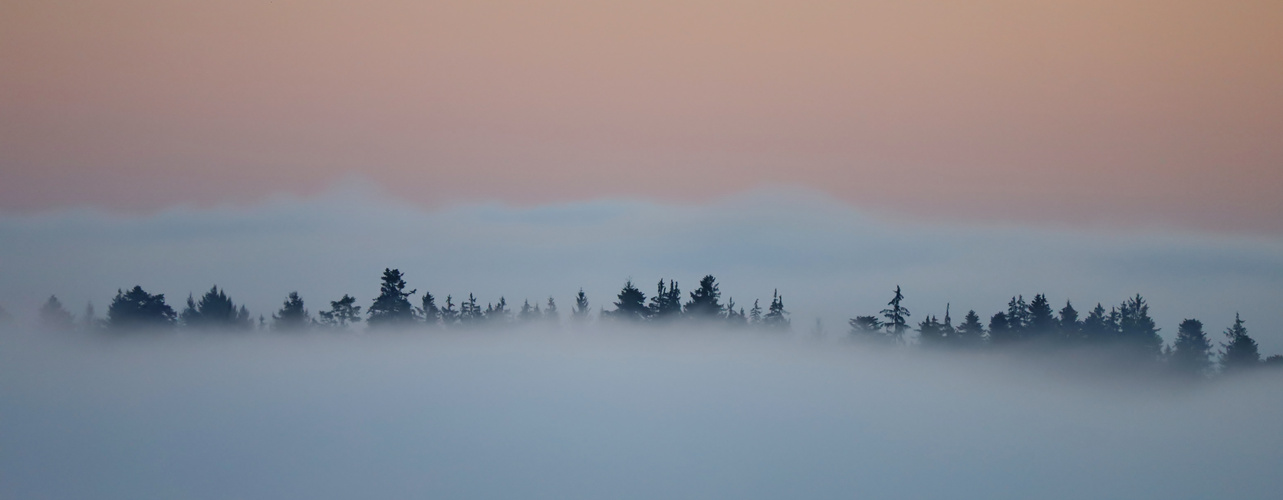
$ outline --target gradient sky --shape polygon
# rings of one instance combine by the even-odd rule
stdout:
[[[791,184],[816,189],[863,209],[935,218],[1046,224],[1148,226],[1271,234],[1283,233],[1283,5],[1277,1],[949,1],[799,2],[694,0],[692,1],[378,1],[338,2],[6,1],[0,4],[0,210],[16,214],[77,205],[146,212],[180,204],[244,203],[277,193],[315,194],[349,173],[361,173],[399,197],[430,207],[481,201],[532,204],[618,197],[692,202],[766,185]]]

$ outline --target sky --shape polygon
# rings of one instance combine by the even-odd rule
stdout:
[[[281,194],[314,195],[357,173],[401,200],[430,209],[489,202],[528,206],[623,198],[695,204],[764,187],[787,186],[812,190],[867,212],[965,224],[1014,223],[1038,227],[1163,228],[1257,236],[1283,234],[1283,10],[1279,1],[1178,0],[1042,2],[1010,1],[548,1],[41,2],[13,0],[0,3],[0,212],[17,215],[83,207],[121,213],[154,214],[179,205],[249,204]]]

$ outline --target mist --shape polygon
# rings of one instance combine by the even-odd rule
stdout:
[[[954,353],[874,348],[847,342],[738,332],[635,329],[604,323],[586,327],[294,335],[256,333],[52,335],[9,329],[0,338],[0,498],[785,498],[1276,498],[1283,485],[1276,471],[1283,452],[1283,394],[1277,369],[1188,385],[1161,378],[1087,375],[996,352]]]
[[[404,271],[409,288],[459,300],[474,292],[483,305],[504,298],[512,306],[554,298],[565,312],[582,286],[594,311],[609,309],[625,280],[632,279],[649,297],[659,279],[675,279],[689,291],[704,274],[715,274],[726,298],[747,309],[759,298],[764,308],[778,288],[799,334],[809,332],[818,318],[828,335],[842,335],[850,318],[879,312],[899,284],[916,321],[928,313],[943,317],[947,305],[956,319],[972,308],[984,318],[1003,309],[1011,296],[1044,293],[1057,309],[1068,299],[1083,313],[1099,302],[1108,307],[1138,293],[1147,299],[1161,335],[1170,340],[1182,318],[1199,318],[1216,339],[1239,311],[1264,354],[1283,353],[1283,239],[1188,232],[1170,228],[1057,227],[939,224],[862,211],[811,190],[778,186],[694,204],[663,204],[644,200],[613,199],[535,206],[469,203],[431,211],[402,201],[355,177],[314,198],[280,197],[255,205],[177,208],[152,214],[123,214],[84,209],[28,215],[0,215],[0,305],[29,323],[39,305],[53,293],[77,316],[90,301],[101,316],[117,289],[140,285],[176,306],[216,284],[255,316],[272,316],[290,291],[298,291],[314,313],[348,293],[366,307],[378,293],[379,275],[386,266]]]

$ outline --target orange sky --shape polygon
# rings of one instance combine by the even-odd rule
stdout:
[[[482,200],[527,204],[625,195],[687,202],[780,182],[821,190],[862,208],[936,218],[1080,224],[1163,225],[1203,229],[1283,234],[1283,2],[1269,1],[916,1],[836,2],[760,1],[503,1],[0,2],[0,212],[87,205],[130,210],[254,200],[277,192],[312,193],[350,172],[359,172],[405,198],[430,205]]]

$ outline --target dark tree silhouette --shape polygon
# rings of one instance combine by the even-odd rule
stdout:
[[[429,292],[425,291],[421,299],[421,304],[418,313],[426,325],[437,326],[441,321],[441,311],[435,303],[435,297]]]
[[[1224,373],[1236,373],[1259,366],[1261,362],[1257,342],[1248,335],[1249,334],[1237,312],[1234,324],[1224,332],[1226,339],[1221,345],[1222,347],[1220,359],[1220,364]]]
[[[65,309],[60,301],[52,294],[39,310],[39,314],[40,324],[43,329],[50,331],[71,331],[74,327],[74,318],[72,314]]]
[[[930,347],[942,346],[946,340],[941,323],[933,316],[926,316],[918,325],[919,340],[920,344]]]
[[[770,329],[782,331],[787,331],[790,327],[791,322],[787,317],[789,313],[784,306],[782,295],[781,296],[776,289],[773,293],[773,299],[766,313],[763,317],[763,326]]]
[[[460,304],[460,324],[470,326],[478,324],[484,317],[484,311],[480,308],[476,298],[472,293],[469,293],[468,299]]]
[[[980,318],[974,310],[970,310],[964,317],[963,321],[957,328],[955,332],[953,344],[968,347],[972,347],[980,345],[984,342],[985,329],[981,322]]]
[[[1022,295],[1012,297],[1008,304],[1008,308],[1006,314],[1007,325],[1006,338],[1010,341],[1015,341],[1023,339],[1027,328],[1030,324],[1030,313],[1029,308],[1024,300]]]
[[[692,319],[701,320],[714,320],[724,315],[724,307],[720,302],[720,291],[715,279],[712,275],[707,275],[701,279],[697,288],[689,294],[691,299],[685,304],[685,314]]]
[[[1203,329],[1203,324],[1195,319],[1186,319],[1179,325],[1177,334],[1172,347],[1167,357],[1169,365],[1179,373],[1192,376],[1204,375],[1211,366],[1211,354],[1212,346]]]
[[[1136,296],[1126,300],[1120,308],[1118,324],[1119,328],[1119,338],[1126,345],[1134,347],[1141,354],[1157,358],[1161,351],[1162,345],[1162,339],[1158,334],[1159,330],[1148,314],[1148,305],[1138,293]]]
[[[542,312],[539,310],[537,305],[532,307],[528,299],[526,299],[518,313],[518,319],[525,324],[542,318]]]
[[[616,309],[607,313],[610,317],[621,320],[634,321],[639,321],[646,318],[647,312],[644,293],[635,287],[629,279],[617,296],[617,300],[614,304]]]
[[[575,304],[572,309],[572,319],[581,322],[585,321],[589,318],[590,310],[589,301],[583,289],[581,287],[575,298]]]
[[[197,329],[250,330],[253,326],[253,321],[244,306],[237,306],[232,299],[216,286],[210,288],[197,303],[189,293],[186,305],[180,317],[184,326]]]
[[[545,320],[554,323],[560,323],[560,318],[559,313],[555,301],[553,297],[549,296],[543,314]]]
[[[728,298],[728,302],[726,308],[726,318],[729,325],[736,327],[745,326],[748,324],[746,315],[742,307],[737,311],[735,308],[735,303],[733,298]]]
[[[507,306],[506,300],[502,295],[498,302],[493,304],[488,304],[483,317],[487,321],[495,323],[505,324],[511,321],[511,313]]]
[[[119,290],[108,308],[107,323],[108,327],[117,331],[136,329],[162,329],[172,327],[176,320],[177,315],[173,309],[165,303],[163,294],[148,294],[140,286],[136,286],[127,292]]]
[[[1025,336],[1032,339],[1038,339],[1049,338],[1055,335],[1059,329],[1059,325],[1052,308],[1049,302],[1044,294],[1036,294],[1028,306],[1028,322]]]
[[[408,298],[418,290],[404,291],[406,284],[403,274],[398,270],[385,268],[381,279],[380,294],[368,309],[368,324],[372,327],[408,325],[416,320],[415,311]]]
[[[750,309],[748,317],[748,323],[752,326],[760,326],[762,322],[763,310],[759,304],[759,300],[755,299],[754,306]]]
[[[1283,355],[1279,355],[1271,355],[1262,362],[1262,366],[1274,368],[1283,368]]]
[[[952,324],[952,319],[950,313],[950,303],[946,303],[946,308],[945,317],[940,327],[942,332],[943,337],[945,337],[946,343],[950,343],[956,334],[956,330]]]
[[[451,295],[447,295],[445,305],[439,309],[441,324],[446,327],[454,326],[455,324],[459,322],[461,314],[459,310],[456,310]]]
[[[279,331],[299,331],[308,329],[312,323],[309,312],[305,307],[304,301],[296,291],[290,292],[281,309],[273,314],[273,329]]]
[[[1063,341],[1072,343],[1080,341],[1082,337],[1082,324],[1078,318],[1078,312],[1067,299],[1065,306],[1059,312],[1059,316],[1057,320],[1057,325],[1060,333],[1060,337]]]
[[[903,343],[903,333],[908,329],[907,318],[911,315],[908,309],[902,306],[902,302],[904,298],[900,286],[897,285],[893,298],[887,305],[891,306],[879,312],[886,318],[884,325],[893,341],[897,343]]]
[[[665,281],[662,279],[658,281],[657,289],[657,293],[651,297],[648,307],[648,315],[652,320],[661,321],[674,319],[680,316],[682,312],[681,293],[677,281],[670,280],[666,287]]]
[[[1006,313],[1002,312],[998,312],[991,317],[988,326],[988,338],[991,345],[1008,345],[1018,340],[1016,332],[1011,329],[1010,322]]]
[[[1113,337],[1108,324],[1109,319],[1105,310],[1099,302],[1082,322],[1081,327],[1081,332],[1083,341],[1090,344],[1100,344]]]
[[[882,332],[883,325],[877,316],[858,316],[848,321],[850,327],[849,333],[852,338],[863,341],[875,341],[879,342],[887,340],[889,337]]]
[[[348,324],[356,323],[361,321],[361,311],[362,307],[355,305],[355,298],[345,294],[339,301],[330,301],[331,309],[328,311],[323,311],[319,313],[321,323],[332,328],[341,329],[346,328]]]

